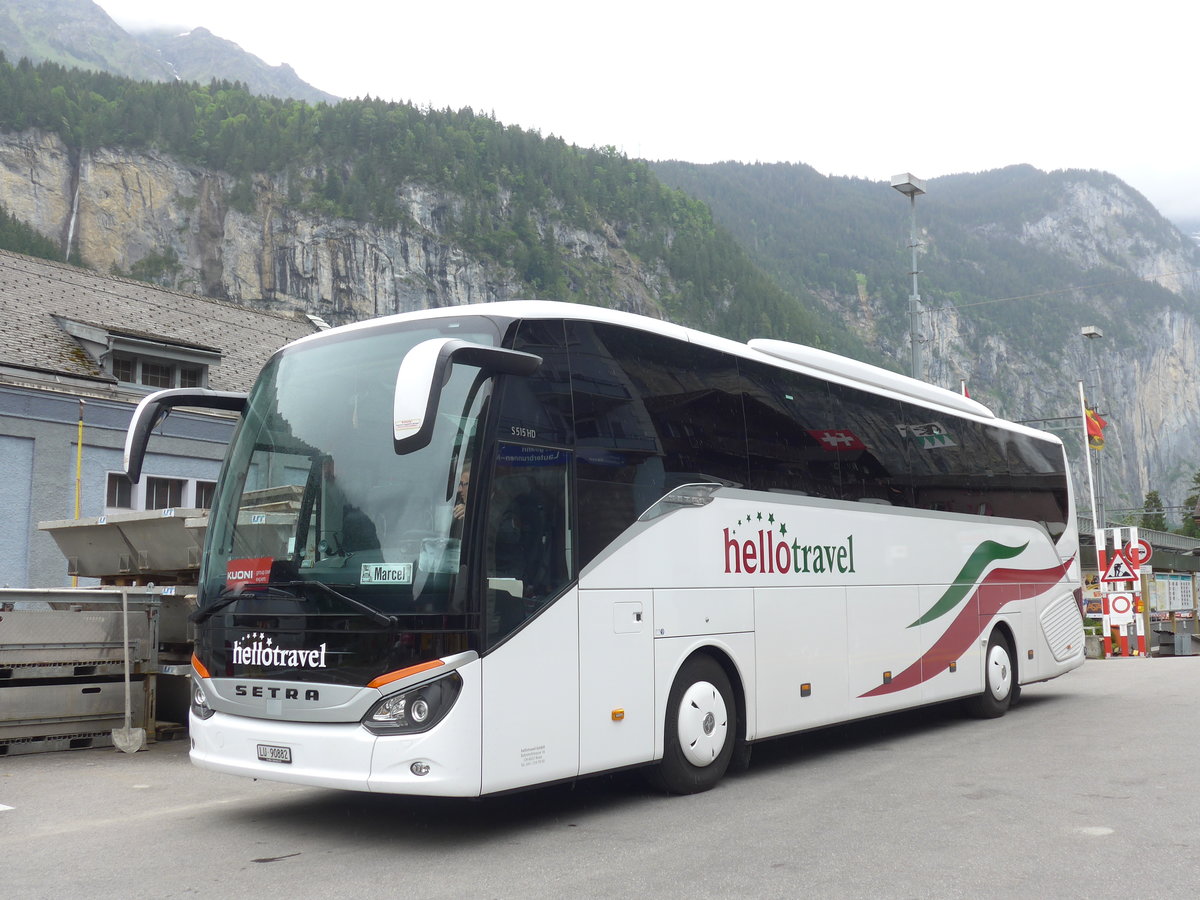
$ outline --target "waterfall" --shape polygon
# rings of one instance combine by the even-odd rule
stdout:
[[[79,180],[77,176],[73,196],[71,216],[68,229],[64,260],[69,261],[78,212],[80,188]]]

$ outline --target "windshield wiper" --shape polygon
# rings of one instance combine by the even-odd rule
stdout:
[[[235,590],[221,596],[211,604],[190,614],[187,619],[196,624],[201,624],[222,609],[243,598],[264,598],[285,599],[304,602],[305,598],[280,589],[272,585],[267,585],[254,590]]]
[[[310,586],[315,586],[321,589],[331,596],[344,602],[365,615],[377,624],[385,627],[394,628],[398,623],[397,617],[385,613],[380,610],[354,598],[341,593],[329,585],[317,580],[300,580],[283,583],[292,588]]]

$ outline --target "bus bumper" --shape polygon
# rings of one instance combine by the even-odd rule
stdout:
[[[463,696],[443,721],[428,732],[414,735],[376,736],[357,723],[302,723],[253,718],[217,712],[207,719],[190,716],[191,761],[199,767],[233,775],[305,785],[361,791],[430,796],[476,797],[481,791],[481,737],[479,714]]]

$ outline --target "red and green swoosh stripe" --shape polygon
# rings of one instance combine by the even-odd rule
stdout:
[[[972,553],[955,578],[951,586],[929,610],[908,627],[913,627],[928,623],[942,616],[958,605],[976,583],[988,566],[997,561],[1015,558],[1028,546],[1028,542],[1019,546],[1010,546],[989,540],[981,543]]]
[[[979,637],[1002,608],[1010,602],[1022,599],[1022,591],[1032,587],[1043,593],[1058,584],[1068,571],[1072,559],[1044,569],[996,568],[980,581],[948,627],[926,653],[889,682],[863,694],[862,698],[884,695],[916,686],[946,670],[950,662],[958,660]],[[942,616],[960,602],[982,571],[992,562],[1016,556],[1024,547],[1014,548],[985,541],[970,557],[955,582],[929,611],[912,625],[919,625]],[[971,572],[975,573],[970,582],[961,584]],[[993,555],[998,547],[1004,555]]]

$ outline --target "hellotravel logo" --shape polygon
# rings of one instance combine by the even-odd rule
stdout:
[[[786,523],[776,521],[775,514],[749,513],[737,522],[737,528],[723,528],[725,567],[725,574],[853,574],[855,570],[853,535],[847,535],[843,542],[832,544],[802,544],[796,539],[789,538]]]
[[[261,632],[248,634],[233,643],[231,648],[234,664],[278,668],[282,667],[301,668],[325,668],[327,644],[323,643],[316,649],[287,649],[274,645],[273,639]]]

